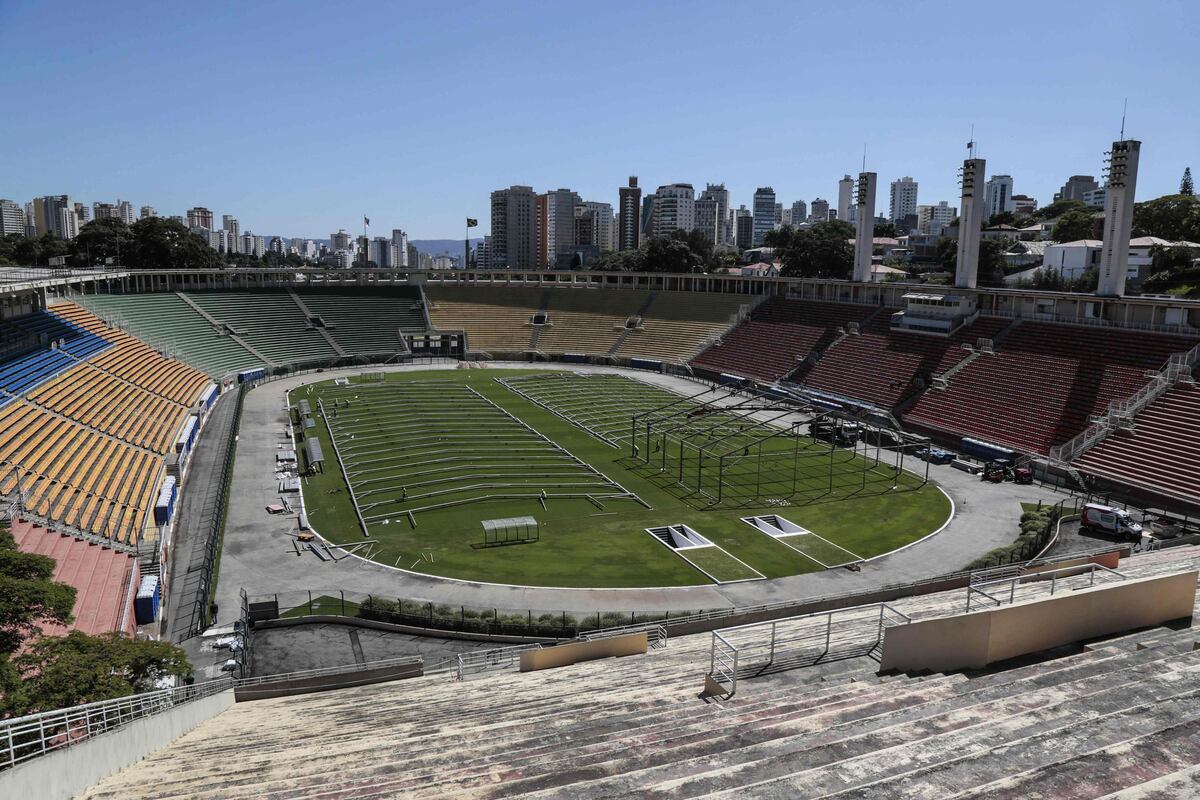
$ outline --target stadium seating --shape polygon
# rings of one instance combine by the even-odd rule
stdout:
[[[209,315],[232,328],[249,346],[262,353],[274,363],[283,364],[335,358],[339,355],[319,331],[310,327],[304,314],[286,290],[266,291],[248,292],[225,291],[213,292],[187,292],[187,297]]]
[[[1004,337],[994,355],[980,356],[952,377],[947,390],[931,390],[922,395],[905,416],[906,421],[936,432],[977,437],[1027,452],[1047,454],[1051,447],[1069,440],[1087,427],[1090,415],[1102,414],[1111,401],[1133,395],[1147,382],[1146,371],[1162,369],[1172,353],[1185,352],[1197,344],[1195,340],[1166,335],[1025,321]]]
[[[369,290],[355,289],[297,290],[297,294],[310,312],[321,317],[326,325],[326,330],[345,351],[354,354],[391,354],[403,349],[400,340],[400,333],[416,333],[424,331],[426,326],[421,307],[420,293],[415,289],[373,288]]]
[[[554,354],[568,353],[608,354],[623,335],[626,320],[640,311],[650,299],[650,292],[627,290],[600,290],[580,287],[551,289],[547,292],[548,304],[546,309],[550,323],[542,328],[537,338],[537,350]]]
[[[85,295],[74,298],[83,307],[125,329],[153,347],[177,357],[215,378],[236,370],[262,364],[262,359],[247,350],[230,337],[221,333],[207,320],[172,292],[132,295]]]
[[[723,372],[768,381],[779,379],[796,369],[811,352],[821,352],[836,339],[839,329],[851,322],[862,322],[879,309],[873,306],[828,303],[771,298],[755,309],[750,318],[725,335],[720,343],[709,348],[693,360],[695,366],[717,372]]]
[[[991,338],[1011,321],[987,316],[947,337],[935,336],[905,331],[892,331],[890,323],[891,310],[885,310],[862,327],[859,334],[846,337],[827,350],[822,358],[809,369],[800,371],[803,385],[891,408],[916,391],[915,380],[920,376],[928,386],[929,379],[946,371],[970,355],[963,344],[974,346],[978,338]]]
[[[1158,493],[1181,498],[1200,507],[1200,386],[1181,384],[1169,390],[1136,416],[1133,430],[1118,430],[1074,461],[1072,465],[1081,472]]]
[[[605,797],[819,797],[870,798],[971,796],[993,798],[1094,797],[1134,786],[1182,785],[1200,758],[1200,659],[1196,630],[1157,628],[982,671],[915,676],[875,674],[875,662],[862,657],[741,680],[734,698],[709,704],[696,697],[709,662],[709,634],[671,639],[663,650],[519,675],[510,672],[457,683],[443,673],[395,683],[237,704],[139,763],[100,782],[82,796],[93,800],[140,797],[238,798],[259,797],[537,797],[582,800]],[[1138,577],[1195,568],[1195,548],[1182,547],[1129,559],[1121,569]],[[899,608],[910,614],[962,611],[965,592],[911,598]]]
[[[34,523],[18,519],[12,522],[10,531],[20,551],[47,556],[55,560],[53,581],[67,584],[76,589],[76,597],[72,612],[74,620],[68,627],[41,625],[44,633],[57,634],[75,630],[94,635],[117,631],[133,636],[136,631],[136,622],[130,603],[139,573],[136,559],[131,555],[64,535]]]
[[[545,290],[538,288],[478,285],[428,285],[425,289],[431,321],[436,330],[464,330],[467,334],[469,348],[473,350],[509,352],[523,352],[531,349],[533,327],[527,323],[540,307]]]
[[[696,356],[712,338],[723,334],[732,324],[741,308],[754,302],[757,298],[745,295],[696,292],[663,292],[655,292],[648,308],[643,314],[642,328],[629,332],[614,354],[623,357],[637,357],[676,362],[686,362]]]

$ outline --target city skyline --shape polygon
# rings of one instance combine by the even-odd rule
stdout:
[[[724,183],[732,206],[752,205],[755,188],[772,185],[780,204],[838,198],[837,181],[867,165],[883,187],[908,174],[920,185],[919,203],[956,202],[958,169],[972,134],[992,171],[1013,176],[1016,191],[1046,205],[1070,175],[1101,175],[1105,150],[1120,130],[1122,99],[1130,97],[1126,136],[1144,140],[1138,200],[1173,192],[1193,156],[1196,113],[1186,76],[1169,62],[1186,44],[1198,13],[1188,4],[1150,4],[1131,15],[1118,3],[1098,3],[1085,15],[1041,5],[1000,17],[973,10],[922,17],[881,4],[861,13],[766,4],[738,13],[742,25],[733,30],[717,15],[638,6],[635,15],[572,7],[550,20],[541,7],[517,3],[498,16],[485,4],[462,8],[370,7],[339,9],[345,27],[379,31],[434,27],[445,36],[416,38],[403,49],[344,48],[318,60],[297,40],[323,35],[329,9],[316,5],[217,8],[211,25],[196,27],[185,9],[81,8],[66,19],[48,7],[0,7],[0,45],[6,55],[5,93],[16,113],[0,126],[21,151],[1,177],[0,195],[23,203],[46,194],[153,205],[165,217],[198,205],[237,216],[270,235],[320,238],[365,216],[403,227],[417,238],[458,238],[466,215],[481,219],[477,235],[488,234],[489,196],[498,186],[531,185],[538,193],[566,186],[587,200],[617,205],[627,175],[640,175],[641,186]],[[764,52],[804,52],[804,63],[837,65],[829,80],[764,82],[748,100],[765,110],[761,124],[719,101],[740,84],[735,55],[757,46]],[[729,60],[693,60],[689,80],[664,104],[654,89],[616,79],[623,69],[649,73],[671,64],[677,52],[661,43],[718,38]],[[987,98],[961,66],[990,42],[1037,54],[1030,66],[1057,77],[1039,81],[1015,70],[990,82]],[[1114,70],[1082,69],[1058,40],[1067,28],[1078,41],[1102,41],[1119,33],[1131,57]],[[886,69],[890,78],[936,74],[936,92],[909,92],[903,80],[878,80]],[[78,123],[64,124],[56,85],[69,85]],[[905,34],[905,72],[898,75],[891,45],[896,31]],[[986,38],[955,36],[977,25],[987,22]],[[161,70],[167,53],[188,71]],[[862,58],[843,58],[848,39]],[[42,55],[50,49],[63,55],[50,63]],[[868,13],[873,24],[855,37]],[[536,94],[519,88],[536,80]]]

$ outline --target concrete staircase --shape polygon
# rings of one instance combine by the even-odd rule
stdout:
[[[732,699],[718,703],[698,696],[708,662],[709,635],[679,637],[649,654],[525,674],[493,674],[460,684],[438,676],[333,692],[239,704],[177,740],[173,745],[92,788],[89,798],[316,798],[469,797],[473,798],[860,797],[1095,797],[1143,786],[1152,797],[1195,786],[1200,755],[1200,660],[1196,631],[1158,628],[975,673],[878,676],[875,661],[861,657],[744,681]],[[1196,549],[1183,547],[1136,556],[1121,566],[1129,576],[1179,571],[1197,563]],[[965,590],[897,603],[910,616],[962,610]]]

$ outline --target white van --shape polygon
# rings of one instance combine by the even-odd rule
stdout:
[[[1137,540],[1141,540],[1143,531],[1141,524],[1133,520],[1126,511],[1112,507],[1095,504],[1086,504],[1083,509],[1081,517],[1081,527],[1087,529],[1108,532],[1117,536]]]

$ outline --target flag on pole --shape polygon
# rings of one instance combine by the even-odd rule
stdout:
[[[473,218],[468,217],[466,221],[466,226],[469,228],[478,226],[478,220]]]
[[[972,140],[967,143],[967,149],[971,149],[975,146],[975,142]]]
[[[370,223],[369,218],[364,215],[364,226],[369,226]]]

